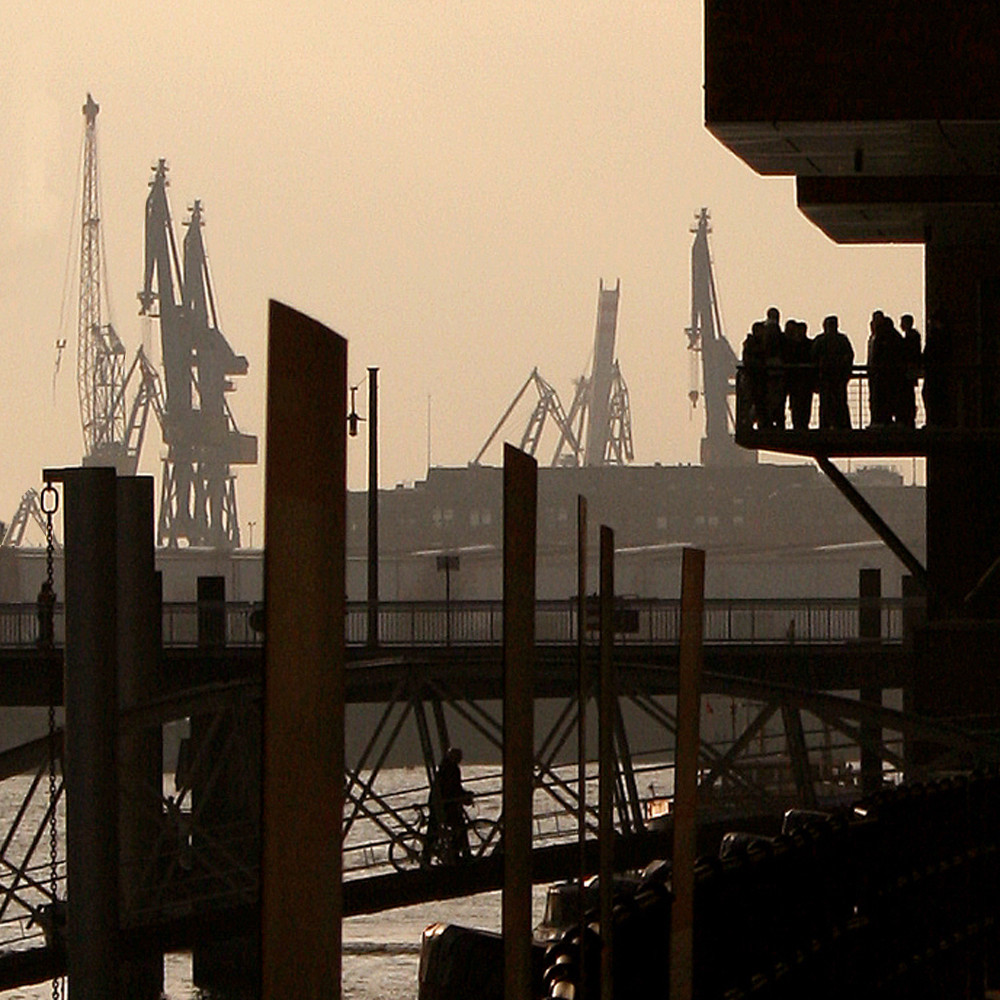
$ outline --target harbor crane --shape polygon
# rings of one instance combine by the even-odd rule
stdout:
[[[521,438],[520,449],[534,456],[547,420],[552,420],[559,432],[559,437],[550,465],[556,467],[598,466],[629,463],[633,458],[630,405],[627,387],[614,354],[620,281],[612,288],[605,288],[602,280],[600,285],[592,371],[576,380],[574,398],[567,414],[554,387],[541,376],[536,366],[515,395],[471,464],[477,465],[529,388],[534,384],[538,398]]]
[[[734,438],[735,421],[729,397],[735,393],[736,355],[724,335],[708,238],[711,229],[708,209],[703,207],[696,217],[696,225],[690,230],[696,235],[692,247],[692,290],[691,324],[686,330],[688,350],[692,352],[692,383],[689,395],[692,405],[696,407],[699,399],[704,399],[705,419],[705,435],[701,442],[700,457],[702,465],[708,467],[730,467],[756,463],[756,452],[736,446]],[[699,386],[697,360],[700,356],[701,386]]]
[[[96,119],[100,108],[89,92],[82,109],[85,121],[82,180],[77,359],[77,380],[84,449],[84,465],[113,465],[126,473],[126,414],[125,410],[126,350],[110,321],[104,323],[103,306],[106,299],[107,279],[103,256],[103,242],[98,171]]]
[[[78,389],[84,444],[83,465],[112,465],[122,475],[135,475],[151,409],[162,422],[163,404],[158,372],[140,347],[126,372],[126,350],[111,322],[103,323],[107,284],[106,266],[103,260],[103,236],[98,167],[96,121],[100,108],[89,92],[83,110],[85,121],[81,210],[81,248],[80,253],[77,363]],[[137,384],[131,403],[127,402],[129,386]]]
[[[170,547],[188,546],[239,547],[240,536],[233,465],[257,463],[257,438],[240,432],[225,396],[236,388],[230,377],[248,373],[248,359],[235,353],[220,330],[202,233],[204,220],[201,201],[194,201],[183,245],[183,263],[179,255],[167,195],[167,161],[160,159],[154,169],[145,211],[145,272],[143,289],[139,292],[140,314],[158,318],[166,388],[158,413],[167,450],[163,463],[157,544]]]

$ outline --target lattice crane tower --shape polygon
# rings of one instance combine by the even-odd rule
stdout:
[[[99,106],[89,93],[82,109],[85,120],[85,130],[82,173],[80,276],[78,320],[77,371],[78,390],[84,446],[84,464],[112,464],[118,466],[125,456],[126,421],[125,406],[125,349],[110,322],[103,323],[102,306],[105,299],[106,272],[104,267],[98,171],[96,123]]]

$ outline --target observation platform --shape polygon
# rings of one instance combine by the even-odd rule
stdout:
[[[942,412],[937,422],[929,422],[923,398],[924,376],[919,378],[914,389],[916,414],[913,428],[898,424],[874,424],[871,412],[871,373],[868,366],[853,366],[847,386],[848,427],[823,427],[820,420],[819,392],[813,391],[807,427],[794,429],[787,401],[777,426],[770,425],[755,412],[751,370],[739,365],[736,375],[736,415],[735,440],[741,447],[802,456],[834,458],[924,456],[933,451],[988,442],[1000,443],[1000,398],[995,387],[1000,383],[991,373],[949,370],[941,373],[945,398],[941,405]],[[768,367],[756,374],[766,383],[773,378],[786,383],[806,370],[813,375],[817,370],[812,366],[780,365]]]

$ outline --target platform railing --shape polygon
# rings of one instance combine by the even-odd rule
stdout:
[[[704,642],[711,644],[831,644],[859,639],[859,601],[855,598],[801,598],[793,599],[707,599],[704,607]],[[503,603],[498,600],[450,601],[382,602],[379,607],[379,642],[385,647],[495,646],[503,641]],[[674,645],[679,641],[680,607],[678,599],[619,598],[614,616],[617,645]],[[570,644],[575,642],[578,616],[575,599],[539,601],[536,606],[536,641],[545,644]],[[226,646],[257,647],[263,643],[263,615],[260,603],[232,601],[225,606]],[[0,648],[36,647],[38,640],[38,613],[34,604],[0,604]],[[165,647],[196,647],[198,643],[199,605],[192,603],[166,603],[163,608],[163,643]],[[902,639],[903,599],[883,598],[881,604],[883,641],[898,642]],[[367,643],[367,603],[349,602],[345,630],[349,647]],[[65,617],[63,604],[56,604],[54,619],[56,647],[64,645]],[[594,641],[598,640],[596,609],[588,609],[585,622],[586,633]]]
[[[940,433],[995,434],[1000,425],[1000,367],[993,365],[938,365],[908,372],[859,364],[851,367],[846,375],[847,422],[821,424],[820,397],[824,387],[831,388],[834,377],[812,364],[769,364],[752,366],[738,365],[735,374],[737,440],[750,445],[755,434],[785,431],[853,431],[876,435],[903,435],[928,428]],[[872,388],[886,396],[889,408],[895,415],[898,398],[912,399],[914,418],[912,427],[896,418],[890,419],[872,410]],[[808,402],[808,418],[796,428],[793,416],[793,397],[801,387]]]
[[[736,373],[736,423],[738,435],[756,431],[824,429],[820,417],[820,396],[824,377],[815,365],[778,365],[758,367],[738,366]],[[846,396],[848,424],[826,429],[851,430],[910,430],[900,423],[883,424],[877,421],[871,407],[872,372],[868,366],[856,365],[851,368],[846,385]],[[913,429],[923,428],[928,423],[923,394],[924,378],[922,372],[911,378],[907,377],[887,392],[907,393],[913,398],[915,413]],[[793,423],[792,396],[804,385],[803,394],[808,397],[808,420],[805,427],[795,428]]]

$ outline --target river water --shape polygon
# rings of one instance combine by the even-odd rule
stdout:
[[[491,892],[460,899],[427,903],[345,919],[343,926],[343,996],[349,1000],[413,1000],[417,997],[419,950],[422,933],[427,926],[438,921],[495,931],[499,931],[501,920],[501,893]],[[191,958],[189,954],[171,954],[164,957],[165,1000],[195,1000],[201,996],[191,982]],[[19,777],[0,782],[0,843],[4,839],[30,784],[30,778]],[[7,853],[15,861],[21,860],[16,849],[30,841],[45,810],[44,781],[29,810],[27,820]],[[50,983],[0,993],[2,1000],[45,1000],[53,995]],[[540,921],[544,905],[545,887],[536,887],[534,894],[535,923]],[[398,776],[389,775],[386,780],[403,784],[414,780],[411,769],[401,769]],[[47,857],[47,841],[43,841],[38,858]],[[475,780],[477,768],[468,768],[467,777]],[[12,925],[5,922],[0,931],[10,933]],[[172,775],[167,775],[164,787],[172,785]]]

